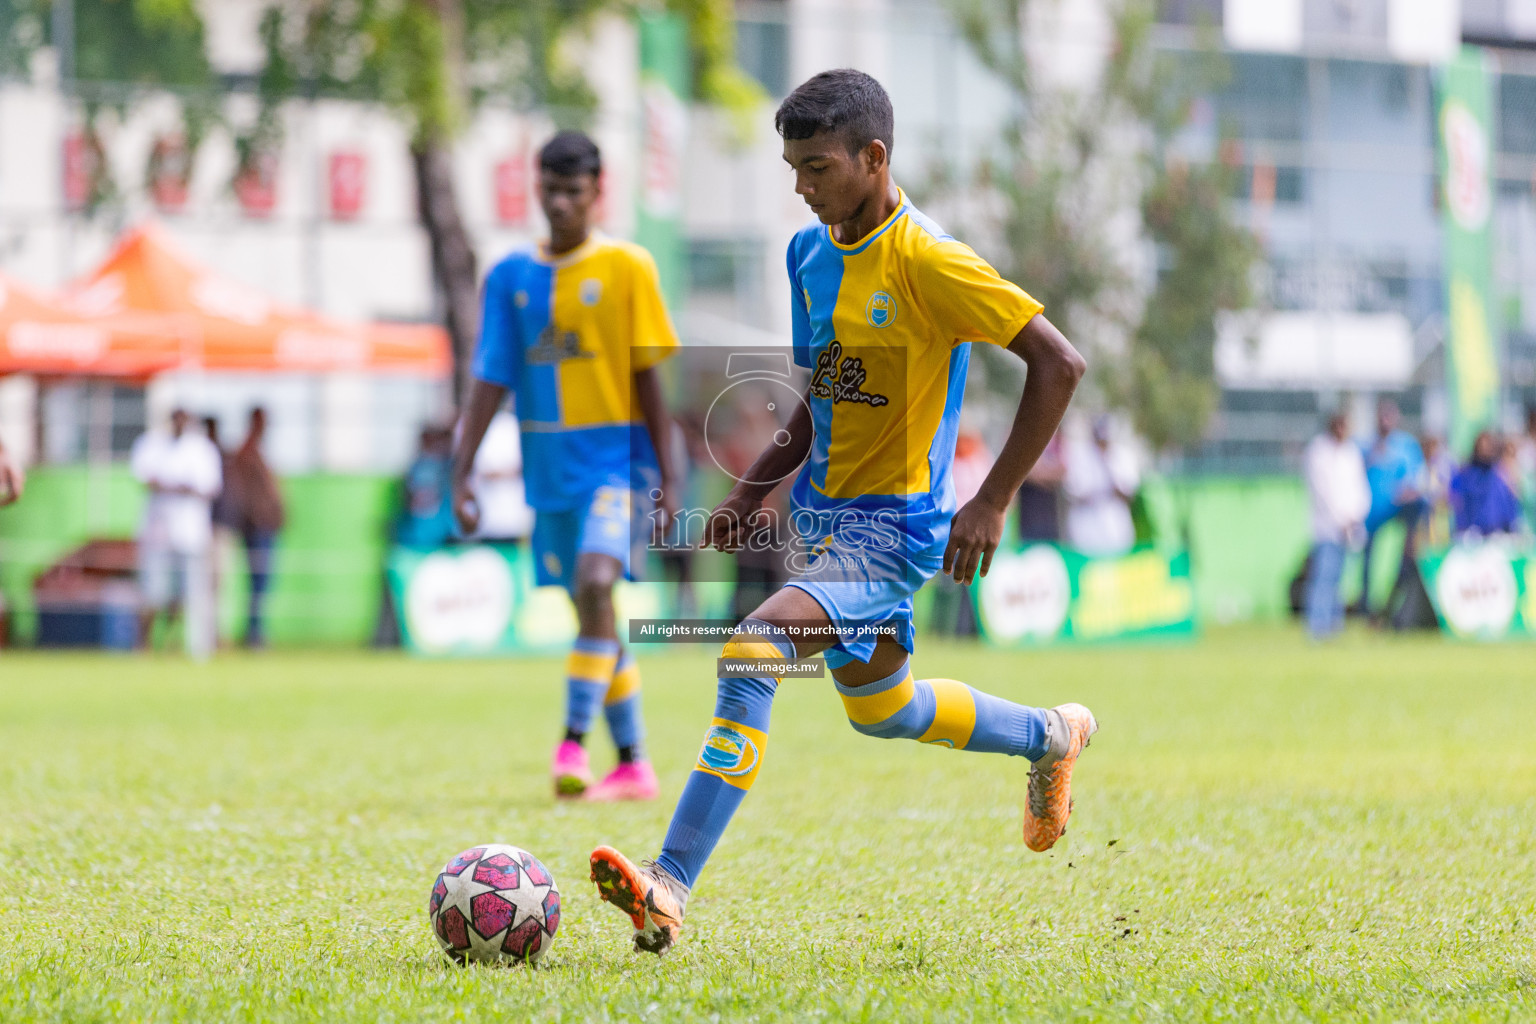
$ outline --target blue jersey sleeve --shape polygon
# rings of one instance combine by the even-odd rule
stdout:
[[[814,368],[812,353],[812,333],[806,292],[799,280],[795,241],[792,240],[787,250],[786,261],[791,293],[792,331],[793,358],[796,364],[809,369]]]
[[[513,390],[517,389],[522,348],[508,265],[502,264],[494,268],[487,278],[484,288],[481,329],[472,367],[474,378]]]

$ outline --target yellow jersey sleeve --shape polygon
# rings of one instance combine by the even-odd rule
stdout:
[[[676,353],[679,342],[661,293],[658,269],[652,256],[642,248],[636,246],[629,249],[631,338],[631,370],[637,372],[654,366]]]
[[[1044,306],[1016,285],[1001,278],[989,264],[963,243],[949,240],[933,244],[917,261],[913,273],[917,298],[933,323],[952,345],[970,342],[985,342],[1007,346],[1029,320],[1042,311]]]

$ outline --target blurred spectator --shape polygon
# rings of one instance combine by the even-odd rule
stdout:
[[[1512,453],[1518,470],[1516,493],[1523,503],[1531,526],[1536,529],[1536,404],[1526,407],[1525,430],[1514,440]]]
[[[264,604],[271,577],[272,556],[277,536],[285,522],[285,508],[277,481],[261,451],[267,424],[266,410],[258,405],[250,410],[246,438],[231,459],[229,484],[225,493],[233,492],[235,511],[235,527],[245,548],[250,584],[244,645],[249,648],[263,648],[266,643]]]
[[[1306,595],[1307,630],[1314,639],[1324,639],[1341,629],[1343,616],[1340,586],[1346,547],[1363,539],[1363,525],[1371,500],[1361,451],[1348,437],[1348,417],[1341,412],[1330,417],[1327,431],[1316,436],[1308,445],[1304,459],[1304,471],[1310,499],[1313,545],[1309,562]]]
[[[1502,472],[1499,464],[1503,445],[1496,435],[1486,430],[1479,433],[1474,442],[1471,459],[1453,478],[1450,489],[1450,500],[1454,516],[1454,528],[1457,538],[1518,532],[1521,527],[1521,508],[1512,488]]]
[[[0,508],[19,500],[24,490],[25,482],[25,474],[19,463],[15,461],[0,441]]]
[[[1392,399],[1382,399],[1377,405],[1377,436],[1365,450],[1365,466],[1371,501],[1370,510],[1365,520],[1366,535],[1362,558],[1362,585],[1357,609],[1361,614],[1370,615],[1370,569],[1375,541],[1381,528],[1395,520],[1401,520],[1405,528],[1404,547],[1393,589],[1397,590],[1413,567],[1416,528],[1423,506],[1416,487],[1425,461],[1417,439],[1400,428],[1400,410]]]
[[[437,548],[455,539],[456,529],[451,504],[451,431],[441,426],[427,426],[421,431],[418,453],[406,471],[402,484],[403,492],[401,509],[395,525],[394,538],[397,543],[417,548]]]
[[[223,606],[223,594],[228,567],[232,562],[238,527],[231,481],[231,454],[221,446],[218,417],[204,416],[201,420],[205,435],[220,453],[222,485],[211,506],[212,534],[209,557],[211,588],[214,603],[217,634],[217,610]]]
[[[929,585],[935,588],[931,606],[931,627],[938,632],[961,636],[974,636],[977,632],[974,609],[967,588],[941,572]],[[964,505],[976,496],[994,461],[994,457],[979,434],[963,425],[957,437],[955,458],[951,469],[957,508]]]
[[[492,542],[514,542],[527,538],[532,530],[534,514],[526,499],[522,468],[520,432],[515,417],[504,409],[491,420],[474,460],[472,481],[480,516],[475,539]]]
[[[234,498],[231,487],[231,471],[232,455],[222,447],[219,434],[219,420],[212,416],[204,416],[201,420],[206,437],[219,453],[221,470],[221,486],[211,505],[211,517],[215,528],[223,526],[233,529],[237,526]]]
[[[1112,441],[1111,422],[1107,416],[1100,416],[1093,423],[1091,441],[1069,440],[1064,446],[1064,466],[1063,489],[1067,500],[1066,539],[1070,546],[1088,555],[1109,556],[1127,553],[1135,544],[1135,530],[1130,504],[1139,485],[1139,476],[1132,453]]]
[[[186,430],[189,417],[184,409],[173,410],[169,435],[151,431],[137,438],[130,459],[133,475],[150,489],[138,540],[141,586],[145,605],[140,622],[141,643],[148,642],[155,617],[163,611],[169,620],[184,612],[184,636],[187,653],[195,658],[205,658],[214,650],[215,626],[210,560],[212,537],[211,504],[222,488],[221,454],[206,436]]]
[[[1456,471],[1456,465],[1441,439],[1431,435],[1424,435],[1420,440],[1424,463],[1417,486],[1423,509],[1418,532],[1417,549],[1444,547],[1450,541],[1450,485]]]
[[[1052,438],[1018,492],[1018,524],[1020,541],[1061,541],[1060,502],[1062,486],[1065,475],[1061,435],[1059,430]]]

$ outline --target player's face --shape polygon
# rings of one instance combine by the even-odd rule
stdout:
[[[590,174],[564,175],[541,172],[539,179],[539,194],[541,206],[552,232],[558,235],[584,231],[589,227],[592,210],[599,196],[598,178]]]
[[[783,157],[796,174],[795,190],[824,224],[839,224],[853,219],[869,199],[881,190],[880,172],[884,164],[884,146],[878,142],[853,155],[841,137],[822,131],[808,139],[784,140]]]

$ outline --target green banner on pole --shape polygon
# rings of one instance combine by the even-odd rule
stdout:
[[[641,93],[641,154],[637,201],[637,241],[652,253],[659,271],[663,294],[674,315],[680,309],[686,286],[686,255],[681,223],[684,162],[688,122],[687,100],[690,69],[687,27],[682,17],[672,13],[640,14],[639,33]]]
[[[1492,262],[1490,226],[1492,208],[1491,79],[1483,50],[1468,45],[1439,75],[1437,132],[1444,216],[1446,311],[1445,353],[1449,401],[1451,449],[1458,459],[1467,457],[1477,431],[1497,425],[1500,401],[1498,338],[1492,294]]]

